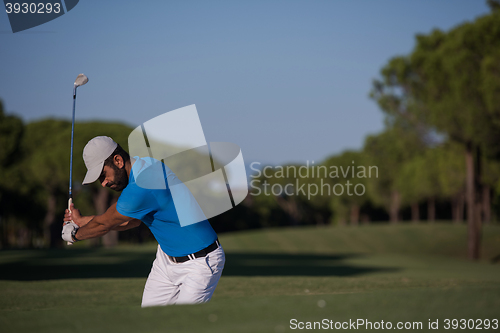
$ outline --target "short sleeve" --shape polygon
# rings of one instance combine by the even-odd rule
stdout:
[[[148,214],[156,212],[158,209],[156,200],[152,194],[150,190],[142,188],[133,183],[128,186],[124,189],[117,202],[116,208],[119,213],[125,216],[138,219],[143,221]]]

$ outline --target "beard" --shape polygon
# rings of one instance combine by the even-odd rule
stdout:
[[[125,168],[118,168],[113,163],[111,167],[114,169],[115,176],[114,174],[114,181],[107,184],[107,187],[111,188],[111,189],[119,192],[121,191],[128,185],[129,179],[126,171]]]

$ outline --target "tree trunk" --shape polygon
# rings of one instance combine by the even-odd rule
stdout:
[[[316,225],[325,225],[325,222],[323,217],[321,213],[317,212],[316,214],[315,212],[314,218],[315,216]]]
[[[464,211],[465,201],[465,197],[463,192],[459,192],[452,200],[452,216],[454,223],[458,224],[462,222],[463,221]]]
[[[360,220],[362,224],[369,224],[370,222],[370,216],[367,214],[361,214]]]
[[[432,223],[435,221],[436,212],[435,203],[435,198],[431,198],[428,200],[427,211],[427,220]]]
[[[106,248],[110,248],[114,247],[118,245],[118,240],[119,232],[115,230],[112,230],[110,231],[102,237],[103,246]]]
[[[464,192],[460,194],[458,205],[459,203],[458,210],[458,216],[457,216],[459,223],[462,223],[465,219],[465,213],[466,201],[465,194]]]
[[[483,186],[482,203],[483,220],[486,224],[490,224],[491,220],[491,191],[489,186],[485,185]]]
[[[43,228],[44,244],[49,245],[50,248],[56,247],[57,243],[55,239],[51,236],[52,234],[52,226],[54,222],[55,218],[56,212],[57,199],[55,195],[52,191],[49,191],[47,202],[47,211],[44,219]],[[62,221],[61,224],[62,226]]]
[[[100,187],[97,193],[93,196],[94,206],[97,214],[100,215],[104,213],[108,209],[109,205],[110,193],[108,189]],[[118,243],[118,231],[113,230],[102,236],[102,243],[104,247],[109,248],[116,246]],[[92,240],[92,246],[98,246],[101,241],[97,238]]]
[[[102,214],[106,211],[108,207],[109,195],[110,194],[108,189],[101,187],[100,187],[98,191],[93,196],[93,201],[95,210],[97,215],[101,215]]]
[[[457,224],[459,223],[458,216],[458,195],[451,198],[451,211],[452,219],[453,223]]]
[[[476,156],[474,156],[474,146],[469,142],[466,146],[466,186],[467,208],[468,241],[468,257],[472,260],[477,260],[480,256],[479,249],[480,251],[480,218],[478,223],[479,214],[477,214],[477,209],[479,206],[477,189],[480,167],[479,169],[480,152],[478,148],[476,151]]]
[[[27,248],[32,247],[32,234],[31,230],[27,227],[23,227],[18,228],[17,235],[17,247],[20,248]]]
[[[92,196],[94,207],[96,214],[96,215],[100,215],[104,213],[107,209],[108,208],[109,192],[108,190],[102,187],[97,188],[97,192],[93,191],[93,196]],[[101,238],[93,238],[88,240],[88,244],[89,243],[91,247],[97,247],[101,245]]]
[[[389,212],[390,218],[390,222],[396,224],[394,223],[398,223],[399,219],[400,198],[400,195],[398,191],[394,190],[391,194],[391,200]]]
[[[359,223],[360,209],[359,205],[355,204],[353,204],[351,205],[350,216],[350,221],[351,225],[358,225]]]
[[[418,202],[416,202],[411,205],[411,214],[412,222],[417,223],[418,223],[420,218],[419,213],[419,206]]]
[[[1,237],[0,242],[0,249],[5,249],[9,248],[10,244],[9,243],[9,234],[8,236],[9,231],[7,225],[7,219],[3,216],[0,213],[0,229],[1,227],[0,234]]]

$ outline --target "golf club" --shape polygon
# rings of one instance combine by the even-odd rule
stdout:
[[[79,74],[76,79],[74,83],[73,96],[73,108],[72,119],[71,138],[70,161],[70,167],[69,188],[69,192],[68,209],[71,213],[72,195],[72,177],[73,155],[74,132],[75,118],[76,96],[77,87],[84,85],[88,82],[87,76],[83,74]],[[71,241],[66,243],[69,245],[72,245]]]

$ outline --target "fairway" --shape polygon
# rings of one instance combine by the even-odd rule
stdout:
[[[397,323],[422,323],[422,331],[451,331],[444,329],[446,319],[500,319],[500,226],[484,226],[482,261],[475,263],[466,260],[466,226],[439,223],[431,225],[375,225],[356,227],[313,227],[261,230],[220,235],[220,239],[227,256],[225,270],[212,300],[208,304],[175,306],[141,309],[140,304],[144,284],[155,254],[155,245],[121,246],[115,249],[87,249],[84,242],[63,250],[25,250],[0,252],[0,332],[233,332],[291,332],[290,320],[307,323],[327,319],[336,322],[367,320],[372,322]],[[429,321],[438,322],[439,330],[428,330]]]

